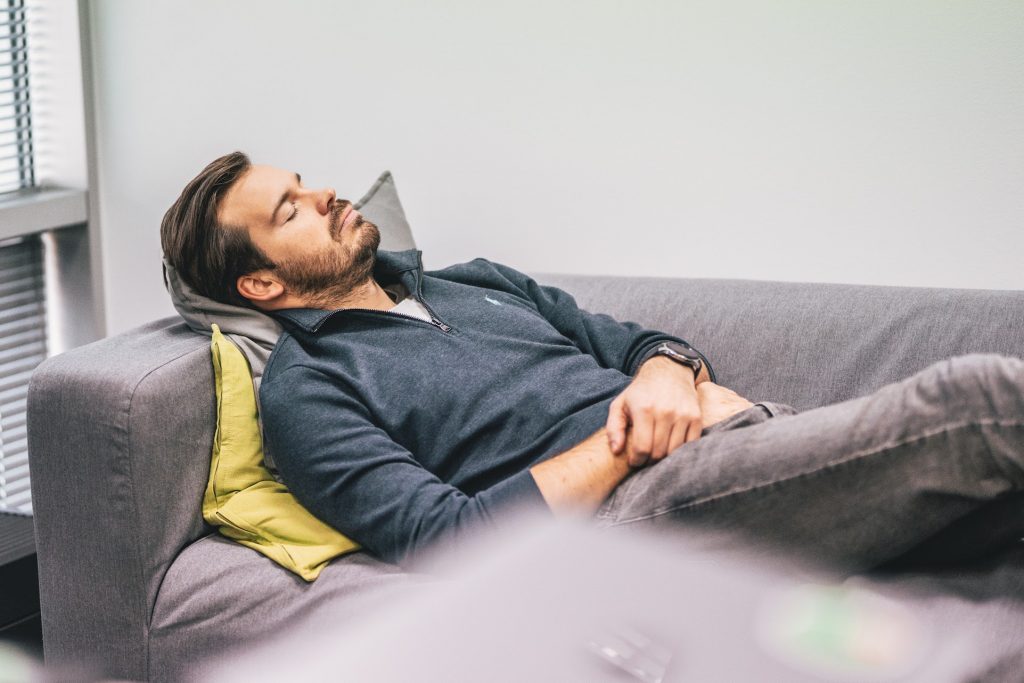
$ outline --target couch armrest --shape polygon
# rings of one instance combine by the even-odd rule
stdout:
[[[189,331],[178,318],[162,320],[124,334],[81,347],[43,362],[31,378],[28,400],[28,442],[40,585],[40,597],[45,656],[49,664],[74,663],[94,666],[108,677],[147,679],[147,638],[151,611],[165,571],[183,546],[208,532],[201,518],[201,498],[207,476],[215,417],[208,339]]]

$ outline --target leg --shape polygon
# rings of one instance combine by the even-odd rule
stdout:
[[[743,542],[785,547],[830,566],[855,571],[870,568],[898,556],[990,501],[1024,490],[1024,360],[993,355],[970,355],[939,362],[908,378],[860,398],[791,415],[783,415],[741,428],[716,431],[681,447],[661,461],[626,478],[597,513],[597,525],[604,527],[660,526],[665,524],[737,535]]]

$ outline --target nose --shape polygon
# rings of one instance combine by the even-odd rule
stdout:
[[[324,215],[329,213],[336,199],[336,191],[332,188],[328,187],[320,191],[317,203],[317,208],[320,213]]]

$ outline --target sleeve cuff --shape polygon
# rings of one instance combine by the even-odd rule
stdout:
[[[527,468],[488,489],[477,494],[476,498],[480,501],[481,506],[492,520],[499,520],[511,509],[525,509],[534,510],[541,509],[551,511],[528,467]]]
[[[660,337],[642,346],[635,355],[635,358],[627,369],[628,375],[633,376],[639,371],[640,367],[651,355],[654,349],[665,341],[674,341],[683,343],[678,338],[670,337]]]

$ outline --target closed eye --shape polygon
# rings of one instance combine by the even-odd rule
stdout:
[[[298,204],[293,202],[292,205],[293,209],[293,213],[286,219],[286,223],[294,219],[298,212]]]

